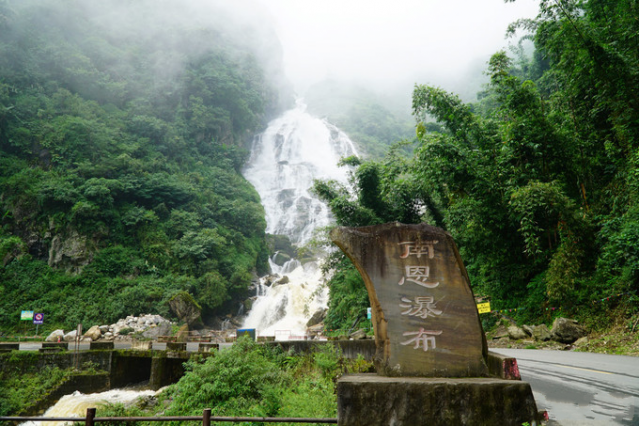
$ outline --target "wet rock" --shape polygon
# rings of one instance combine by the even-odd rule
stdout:
[[[511,326],[507,328],[509,338],[513,340],[519,340],[524,339],[528,337],[524,330],[516,326]]]
[[[291,259],[291,256],[290,256],[285,253],[281,252],[277,252],[272,258],[272,261],[279,266],[282,266]]]
[[[290,281],[289,277],[286,275],[283,276],[283,277],[273,283],[272,286],[274,287],[279,285],[288,284]]]
[[[587,335],[587,330],[578,324],[576,320],[564,318],[556,318],[551,331],[552,339],[558,342],[567,344],[575,342],[578,339]]]
[[[321,308],[314,313],[308,321],[306,325],[306,327],[311,327],[320,323],[325,319],[327,313],[327,309],[323,308]]]

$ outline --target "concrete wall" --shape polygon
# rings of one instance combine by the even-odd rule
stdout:
[[[189,359],[191,354],[186,352],[172,353],[169,358],[165,351],[116,351],[100,350],[79,352],[78,364],[81,370],[90,366],[104,372],[97,374],[80,374],[72,376],[57,387],[37,400],[26,411],[15,415],[38,415],[56,402],[63,396],[78,390],[84,393],[95,393],[139,383],[148,382],[150,387],[156,390],[164,386],[177,382],[184,374],[183,364]],[[0,354],[0,373],[5,373],[13,375],[19,372],[33,372],[46,367],[57,367],[63,369],[74,368],[76,364],[74,354],[70,352],[51,353],[27,352],[14,352]],[[208,354],[199,354],[200,357]]]
[[[26,410],[15,415],[20,416],[35,416],[43,414],[47,409],[53,405],[63,397],[76,391],[84,393],[93,393],[106,391],[110,389],[109,378],[109,373],[101,373],[103,374],[81,375],[72,376],[62,383],[55,389],[48,393],[44,394],[38,399]]]

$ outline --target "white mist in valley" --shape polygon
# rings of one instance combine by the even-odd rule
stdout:
[[[327,226],[332,222],[328,206],[309,191],[315,179],[331,179],[346,184],[348,177],[348,169],[337,166],[340,158],[357,154],[352,141],[336,127],[325,121],[309,115],[303,103],[299,100],[296,107],[270,123],[267,129],[255,138],[251,157],[243,175],[254,185],[260,196],[266,213],[267,233],[287,236],[295,246],[300,247],[309,242],[317,229]],[[294,336],[304,334],[308,319],[319,309],[327,307],[328,289],[322,283],[322,275],[317,261],[308,261],[303,264],[297,259],[292,259],[281,265],[270,260],[272,273],[289,278],[267,288],[262,285],[260,293],[244,323],[244,328],[255,328],[260,335],[275,335],[284,339],[289,333]]]

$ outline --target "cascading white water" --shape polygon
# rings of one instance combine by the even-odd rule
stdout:
[[[85,417],[87,408],[98,407],[107,403],[119,403],[128,406],[136,401],[141,397],[156,395],[156,391],[148,390],[117,389],[104,392],[89,394],[83,394],[77,391],[72,394],[63,396],[55,405],[51,407],[44,413],[42,417],[52,418],[57,417]],[[39,422],[29,421],[21,424],[20,426],[55,426],[68,424],[64,422]]]
[[[331,179],[343,183],[347,182],[348,170],[337,165],[341,157],[357,155],[353,142],[336,127],[307,113],[305,105],[299,100],[296,107],[270,123],[266,131],[256,137],[249,162],[243,174],[252,183],[260,195],[266,213],[267,233],[287,236],[295,246],[301,246],[309,242],[316,230],[330,224],[330,212],[326,204],[309,192],[315,179]],[[244,328],[256,328],[260,335],[275,335],[277,331],[299,335],[305,332],[306,322],[316,310],[327,307],[327,289],[322,286],[321,273],[316,262],[309,262],[303,265],[295,258],[280,266],[271,261],[272,273],[279,275],[287,275],[289,283],[274,285],[266,289],[266,294],[259,295],[244,324]]]

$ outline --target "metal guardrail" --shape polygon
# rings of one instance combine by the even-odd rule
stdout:
[[[93,426],[97,423],[102,422],[134,422],[138,421],[151,422],[182,421],[194,421],[201,422],[203,426],[210,426],[212,421],[219,422],[229,422],[234,423],[241,422],[264,423],[277,423],[338,424],[338,418],[327,418],[267,417],[229,417],[211,416],[211,409],[204,409],[202,416],[177,416],[155,417],[96,417],[96,408],[87,408],[86,417],[58,417],[54,418],[48,417],[0,417],[0,421],[9,421],[22,422],[26,421],[47,422],[55,421],[64,422],[76,422],[85,423],[85,426]]]

